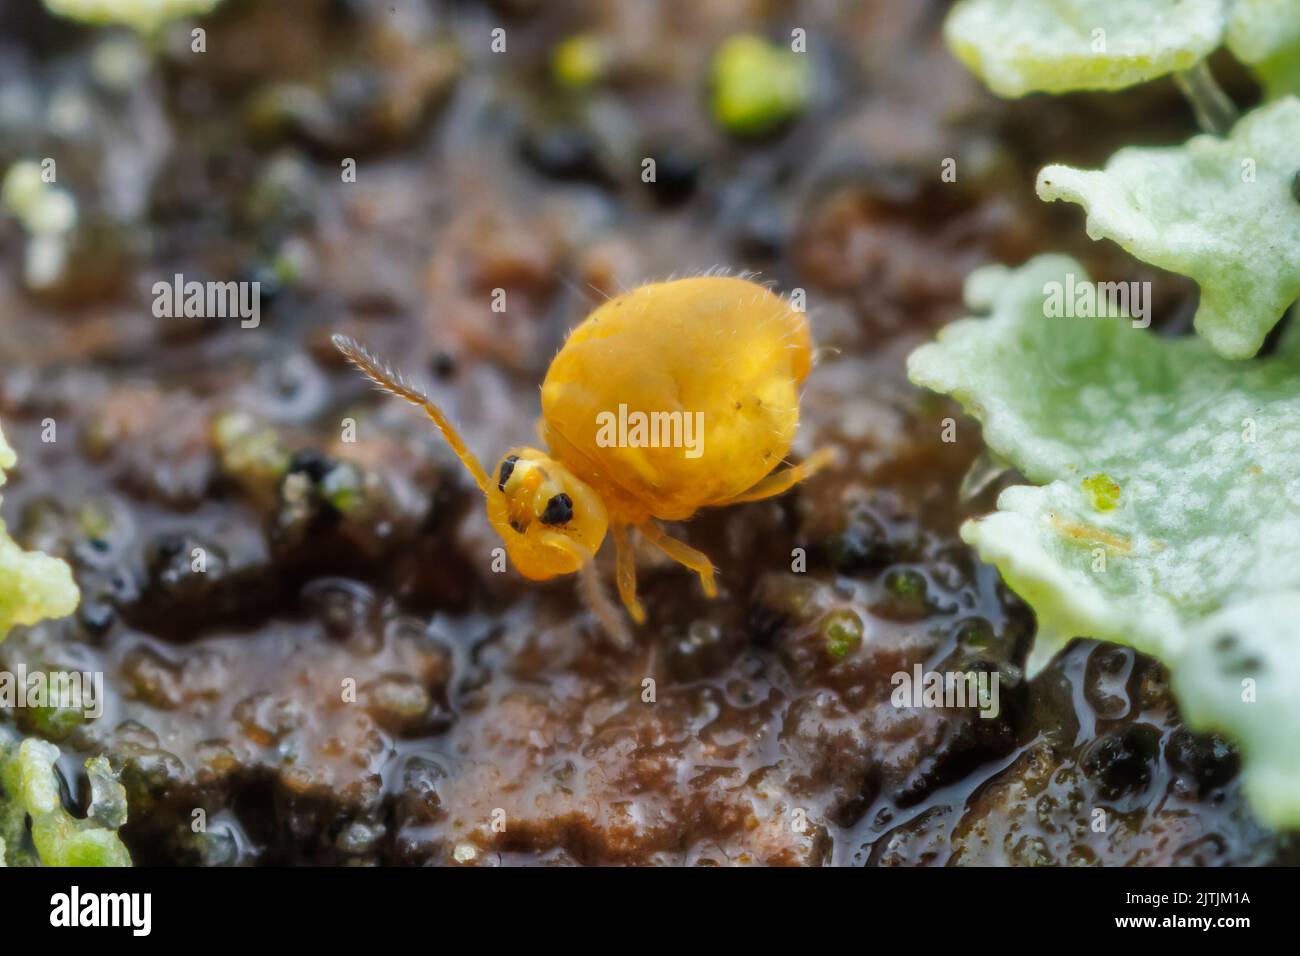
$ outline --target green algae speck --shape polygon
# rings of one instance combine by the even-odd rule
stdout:
[[[1103,472],[1084,479],[1082,485],[1085,491],[1089,494],[1093,507],[1099,511],[1112,511],[1118,506],[1121,493],[1121,486]]]

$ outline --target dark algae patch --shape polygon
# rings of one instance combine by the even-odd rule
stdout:
[[[82,596],[74,615],[15,628],[0,646],[0,670],[103,672],[102,714],[43,708],[0,709],[0,756],[23,739],[57,742],[64,814],[89,831],[96,804],[136,864],[1160,865],[1295,862],[1294,843],[1255,822],[1241,795],[1238,754],[1225,739],[1185,729],[1159,664],[1129,649],[1077,639],[1031,680],[1025,675],[1034,615],[957,536],[963,518],[989,510],[1004,475],[963,504],[958,489],[982,450],[978,426],[951,403],[906,384],[904,356],[961,311],[961,283],[971,268],[1059,247],[1059,214],[1024,189],[1046,153],[1092,158],[1131,138],[1188,133],[1162,90],[1139,90],[1122,100],[994,101],[943,47],[941,3],[787,4],[769,21],[738,18],[723,5],[338,2],[226,0],[205,17],[207,56],[167,39],[74,25],[29,2],[0,9],[0,170],[52,155],[78,218],[52,278],[32,283],[32,233],[13,215],[0,219],[0,422],[19,459],[4,488],[4,521],[17,543],[68,561]],[[648,618],[626,651],[611,646],[569,577],[538,584],[498,567],[480,496],[423,415],[372,392],[331,347],[332,334],[352,335],[398,363],[455,421],[481,462],[534,440],[539,385],[566,332],[604,299],[645,281],[723,266],[805,294],[819,361],[805,382],[794,460],[835,445],[841,461],[779,498],[702,514],[670,530],[714,559],[720,597],[648,547],[638,551],[638,585]],[[157,315],[151,289],[185,280],[259,282],[259,318]],[[895,704],[896,675],[920,671],[996,677],[998,711]],[[1081,476],[1101,512],[1124,507],[1123,476]],[[1101,274],[1121,255],[1075,236],[1066,243]],[[808,58],[785,51],[793,23],[807,29]],[[127,806],[91,798],[115,773]],[[494,55],[483,41],[504,21],[509,55]],[[1157,293],[1180,303],[1190,290],[1166,276]],[[964,171],[955,185],[935,178],[947,156]]]

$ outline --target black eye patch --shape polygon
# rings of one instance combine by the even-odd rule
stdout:
[[[550,498],[540,519],[543,524],[550,525],[563,525],[573,518],[573,507],[571,498],[566,493],[561,493]]]
[[[503,492],[506,484],[513,472],[516,463],[520,457],[516,455],[511,455],[502,461],[499,471],[498,482],[498,489]]]

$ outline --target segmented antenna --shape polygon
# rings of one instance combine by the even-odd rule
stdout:
[[[489,478],[475,456],[469,450],[448,418],[421,390],[409,382],[403,374],[380,359],[355,340],[341,334],[335,334],[330,338],[335,347],[379,388],[423,409],[433,421],[457,457],[466,467],[481,490],[487,494],[491,486]]]

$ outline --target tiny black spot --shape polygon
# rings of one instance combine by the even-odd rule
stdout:
[[[511,455],[502,462],[499,470],[498,487],[499,491],[504,492],[505,485],[509,479],[514,469],[515,463],[519,460],[519,456],[515,455]]]
[[[1237,648],[1237,639],[1235,635],[1229,632],[1218,635],[1214,642],[1214,646],[1216,651],[1221,654],[1229,654],[1235,652]]]
[[[550,525],[563,525],[573,518],[573,507],[571,498],[565,492],[552,497],[547,503],[546,507],[540,519],[543,524]]]
[[[524,534],[524,529],[523,525],[519,522],[511,519],[510,523],[510,527],[517,533]]]
[[[336,462],[316,449],[308,448],[297,450],[292,456],[288,466],[288,472],[295,474],[304,474],[314,483],[319,483],[333,468]]]
[[[742,408],[742,404],[740,401],[736,401],[734,406],[736,410],[740,410]]]
[[[432,367],[435,374],[439,379],[446,379],[451,377],[456,370],[456,362],[453,356],[445,352],[439,352],[433,357]]]
[[[184,535],[173,532],[164,532],[155,539],[154,546],[155,553],[159,559],[166,560],[176,557],[184,550],[186,542]]]

